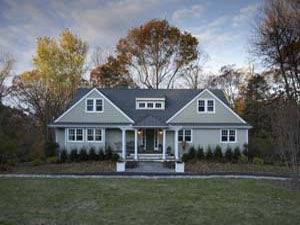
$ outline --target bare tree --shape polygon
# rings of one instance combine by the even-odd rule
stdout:
[[[212,88],[216,88],[224,90],[226,96],[230,104],[234,107],[236,101],[241,94],[241,92],[245,87],[247,84],[247,73],[241,69],[237,69],[234,65],[228,65],[221,67],[221,68],[218,75],[212,75],[208,77],[207,82],[207,87]]]
[[[300,148],[300,107],[298,103],[294,100],[290,100],[285,98],[279,97],[275,102],[274,100],[272,107],[271,106],[272,130],[274,139],[274,143],[278,146],[281,157],[285,161],[286,165],[292,169],[294,175],[295,181],[299,182],[299,178]]]
[[[91,63],[91,68],[95,68],[96,67],[104,64],[107,63],[108,58],[113,55],[113,52],[110,50],[105,50],[100,47],[95,47],[91,56],[91,60],[90,65]]]
[[[281,88],[284,90],[289,99],[293,99],[300,100],[300,31],[300,5],[299,0],[266,0],[265,4],[257,21],[256,32],[256,38],[254,42],[258,56],[262,58],[264,62],[274,73],[274,75],[280,78],[278,84],[283,84]]]
[[[184,82],[184,86],[189,88],[192,89],[198,89],[203,88],[205,81],[205,75],[203,69],[209,58],[208,54],[205,53],[201,51],[201,52],[198,53],[198,57],[196,61],[187,67],[183,72],[182,76],[181,76]]]
[[[0,52],[0,104],[2,104],[2,99],[8,94],[9,90],[5,83],[6,79],[12,75],[12,71],[15,60],[10,54],[6,53],[1,54]]]

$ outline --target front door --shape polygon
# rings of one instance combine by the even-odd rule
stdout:
[[[154,149],[154,129],[146,129],[146,151],[151,151],[151,153]]]

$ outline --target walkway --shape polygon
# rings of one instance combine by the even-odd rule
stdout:
[[[161,162],[139,162],[138,165],[138,167],[134,168],[130,168],[126,169],[126,172],[131,173],[157,173],[161,174],[170,173],[175,173],[175,169],[171,169],[163,166]]]
[[[0,178],[69,178],[82,179],[91,178],[95,179],[110,178],[108,179],[115,178],[122,178],[129,179],[127,178],[140,179],[214,179],[218,178],[225,179],[253,179],[276,180],[290,180],[291,178],[283,176],[264,175],[256,174],[258,175],[236,174],[209,174],[205,175],[197,174],[187,174],[165,173],[144,173],[126,172],[121,173],[114,173],[92,174],[0,174]]]

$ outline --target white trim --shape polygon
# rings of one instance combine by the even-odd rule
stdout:
[[[237,143],[237,129],[220,129],[220,143],[227,144],[232,144]],[[230,130],[234,130],[235,132],[235,140],[234,142],[230,141]],[[227,130],[227,141],[222,141],[222,130]]]
[[[73,105],[60,116],[53,122],[55,123],[57,122],[68,113],[84,99],[90,95],[93,91],[96,91],[98,93],[107,101],[114,107],[124,116],[132,123],[134,123],[134,121],[127,115],[118,107],[112,102],[103,94],[96,88],[93,88]]]
[[[207,89],[204,90],[196,96],[190,101],[182,108],[178,111],[166,121],[166,123],[170,123],[171,119],[172,120],[180,113],[190,105],[204,93],[207,92],[217,99],[217,100],[231,112],[241,121],[246,124],[247,124],[246,121],[245,121],[238,115],[228,106],[215,95],[210,91]]]
[[[190,130],[191,132],[191,141],[186,141],[186,143],[190,143],[188,144],[193,143],[193,129],[189,128],[183,128],[178,130],[178,134],[179,136],[179,131],[182,130],[183,130],[183,138],[185,141],[185,132],[186,130]],[[178,139],[178,143],[182,143],[182,141],[179,141],[179,137]]]
[[[85,129],[83,128],[67,128],[67,137],[66,141],[69,143],[80,143],[84,142],[85,134]],[[69,131],[70,129],[74,129],[75,130],[74,137],[75,135],[75,140],[73,141],[74,140],[69,140]],[[82,131],[82,140],[79,140],[78,142],[77,137],[77,129],[83,130]]]
[[[235,112],[227,105],[215,95],[210,91],[208,89],[204,89],[213,96],[226,108],[230,111],[242,122],[246,124],[248,123],[244,120]]]
[[[207,99],[205,99],[201,98],[197,99],[197,110],[196,108],[197,113],[202,114],[215,114],[215,100],[213,99]],[[214,106],[213,107],[214,110],[212,111],[208,111],[208,101],[213,101]],[[200,100],[204,101],[204,111],[199,111],[199,102]]]
[[[136,98],[136,101],[165,101],[165,98]]]
[[[137,101],[136,99],[136,109],[139,110],[165,110],[165,101],[157,101],[159,100],[153,101]],[[161,104],[161,108],[156,107],[157,102],[158,103]],[[154,104],[153,105],[152,109],[151,107],[148,107],[148,104],[150,103]],[[141,102],[143,104],[145,104],[145,107],[140,107]]]
[[[85,135],[86,133],[86,142],[89,143],[102,143],[103,141],[103,133],[104,129],[98,128],[93,128],[92,127],[84,129],[86,130]],[[93,130],[93,139],[95,139],[91,141],[89,140],[88,139],[88,132],[89,128],[91,130]],[[99,141],[95,140],[96,138],[96,130],[101,130],[101,140]]]
[[[86,98],[85,101],[85,113],[103,113],[104,111],[104,103],[103,98],[98,98],[94,97],[92,98]],[[100,111],[96,111],[96,102],[97,100],[101,100],[102,102],[102,110]],[[93,100],[93,109],[92,111],[88,111],[87,108],[87,101],[89,100]]]

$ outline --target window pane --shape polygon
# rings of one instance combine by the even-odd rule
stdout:
[[[221,138],[222,142],[227,142],[228,140],[228,131],[226,130],[222,130],[222,137]]]
[[[88,129],[87,132],[87,140],[89,141],[93,141],[94,139],[94,130],[92,129]]]
[[[78,141],[82,141],[83,139],[83,130],[81,129],[77,129],[76,132],[76,140]]]
[[[102,130],[100,129],[96,129],[95,132],[95,140],[97,141],[101,141],[102,139]]]
[[[179,130],[178,135],[178,141],[183,141],[183,130]]]
[[[186,142],[190,142],[191,140],[191,130],[185,130],[185,140]]]
[[[156,103],[155,106],[157,108],[162,108],[162,104],[160,103]]]
[[[103,109],[102,104],[102,99],[96,99],[96,111],[102,111],[102,107]]]
[[[87,109],[85,110],[89,111],[93,111],[93,99],[88,99],[87,102]]]
[[[198,103],[198,111],[200,112],[204,112],[205,110],[205,101],[203,100],[199,100]]]
[[[145,103],[139,103],[139,108],[145,108]]]
[[[153,108],[154,104],[153,106],[153,103],[147,103],[147,108]]]
[[[75,141],[75,129],[69,129],[69,136],[68,137],[69,141]]]
[[[235,130],[230,130],[229,133],[229,141],[231,142],[235,142],[236,141],[235,138]]]
[[[208,100],[207,103],[208,106],[207,109],[208,112],[213,112],[214,110],[214,101],[212,100]]]

